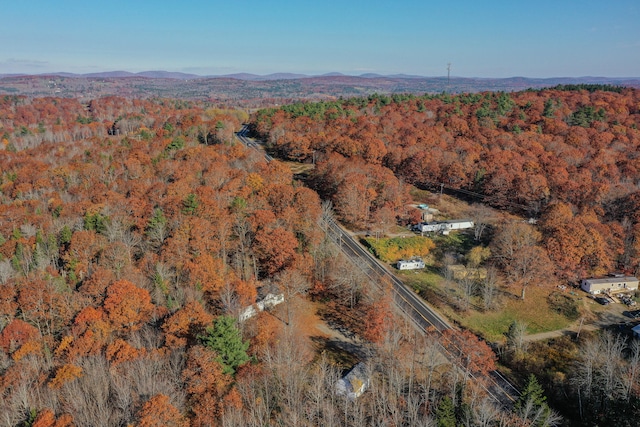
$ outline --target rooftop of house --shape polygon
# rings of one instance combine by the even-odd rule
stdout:
[[[366,370],[366,366],[363,362],[359,362],[342,378],[338,382],[336,386],[338,394],[345,395],[350,398],[354,398],[359,396],[368,388],[369,382],[369,377]]]
[[[636,277],[632,276],[623,276],[619,277],[613,277],[593,278],[583,279],[587,282],[591,284],[613,284],[623,282],[637,282],[639,281]]]

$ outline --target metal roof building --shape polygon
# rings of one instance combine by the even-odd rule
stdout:
[[[638,289],[639,280],[636,277],[617,275],[608,277],[583,279],[580,285],[583,290],[593,295],[604,293],[613,293],[629,291],[634,291]]]

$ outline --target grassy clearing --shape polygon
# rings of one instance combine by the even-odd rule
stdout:
[[[415,203],[426,203],[431,207],[437,208],[440,213],[439,218],[440,219],[448,218],[449,219],[466,217],[469,212],[469,204],[466,202],[445,194],[434,193],[427,190],[422,190],[414,187],[410,190],[410,194]]]
[[[473,232],[469,231],[460,231],[458,232],[454,232],[448,235],[436,235],[433,239],[436,247],[433,252],[435,256],[441,259],[446,253],[466,255],[473,247],[478,245],[473,236]]]
[[[527,332],[532,334],[568,328],[580,314],[583,304],[578,297],[567,294],[551,297],[549,288],[528,287],[525,302],[519,299],[520,289],[513,288],[502,292],[499,297],[499,309],[492,311],[481,311],[482,302],[478,296],[471,299],[471,309],[458,311],[456,301],[462,301],[462,291],[452,282],[445,280],[439,268],[435,266],[429,266],[425,269],[418,271],[396,271],[397,275],[418,294],[446,316],[463,327],[471,330],[489,341],[502,341],[512,322],[521,321],[528,325]],[[465,240],[451,235],[440,241],[435,251],[441,251],[443,245],[460,249],[466,247]]]
[[[499,311],[487,312],[472,311],[464,314],[454,314],[456,320],[463,326],[480,334],[489,341],[500,341],[504,339],[504,335],[513,321],[521,321],[527,324],[527,333],[532,334],[568,328],[574,320],[554,310],[549,304],[549,290],[544,288],[528,287],[525,302],[514,296],[507,296],[502,299],[503,306]]]
[[[430,206],[436,203],[439,195],[426,190],[422,190],[412,186],[410,190],[410,194],[413,200],[418,203],[424,203],[430,205]]]
[[[423,294],[428,291],[437,291],[443,278],[435,268],[431,267],[428,267],[422,270],[397,271],[395,272],[403,281],[406,284],[416,292],[416,293]]]

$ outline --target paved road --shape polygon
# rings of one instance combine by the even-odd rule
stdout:
[[[242,129],[236,133],[236,136],[241,143],[248,147],[256,150],[260,152],[264,155],[266,161],[269,162],[273,160],[273,157],[266,153],[262,145],[262,142],[249,137],[248,138],[249,129],[247,125],[243,125]]]
[[[365,249],[348,233],[332,219],[324,220],[325,229],[351,260],[364,260],[359,262],[367,275],[373,282],[379,284],[388,283],[392,285],[394,300],[419,326],[426,330],[433,329],[439,332],[452,328],[450,324],[432,308],[429,306],[393,274]]]
[[[344,254],[348,257],[365,272],[371,281],[381,286],[385,283],[391,283],[394,301],[399,308],[414,321],[419,328],[426,332],[435,332],[440,333],[452,327],[445,319],[409,288],[365,249],[345,230],[333,219],[323,218],[325,233],[340,247]],[[486,390],[499,404],[509,409],[521,393],[498,371],[491,371],[486,379],[488,384]],[[454,363],[456,359],[446,348],[442,347],[443,354]],[[472,378],[476,378],[473,374],[469,374]]]
[[[440,333],[452,327],[445,319],[410,289],[365,249],[344,229],[334,220],[330,218],[323,218],[323,227],[328,236],[337,244],[346,256],[362,269],[372,282],[382,286],[388,282],[391,286],[394,302],[419,328],[426,332],[434,331]],[[487,391],[495,400],[505,407],[509,407],[519,396],[519,392],[499,371],[492,371],[487,379],[489,383]],[[238,138],[245,146],[264,152],[260,142],[246,136],[248,132],[248,126],[244,125],[240,132],[236,134]],[[455,361],[453,357],[443,347],[443,351],[450,361]],[[265,159],[269,161],[274,160],[271,156],[265,153]]]

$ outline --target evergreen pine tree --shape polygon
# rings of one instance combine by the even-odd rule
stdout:
[[[456,390],[456,394],[454,414],[455,414],[456,425],[469,425],[469,422],[464,422],[472,419],[471,410],[469,404],[465,402],[464,396],[465,386],[465,382],[457,383]]]
[[[456,427],[456,423],[455,410],[454,404],[451,398],[447,396],[441,399],[436,411],[437,427]]]
[[[183,207],[182,212],[185,214],[190,215],[194,215],[199,205],[199,203],[195,194],[191,193],[187,195],[187,196],[183,201]]]
[[[220,316],[215,320],[214,325],[206,328],[206,335],[199,337],[203,344],[218,354],[217,360],[223,367],[223,372],[233,375],[237,367],[243,364],[249,360],[247,353],[249,342],[243,342],[241,335],[235,324],[235,319],[230,316]]]
[[[546,402],[546,397],[542,388],[534,374],[531,374],[526,385],[514,407],[516,414],[526,421],[530,422],[532,426],[542,427],[548,425],[548,421],[551,411]]]

